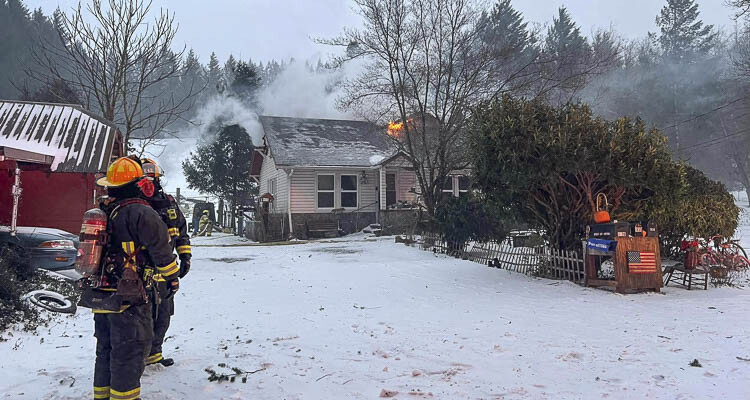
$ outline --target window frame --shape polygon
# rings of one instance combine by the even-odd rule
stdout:
[[[276,177],[274,177],[268,179],[267,184],[268,185],[267,190],[268,193],[275,197],[277,196],[277,183],[278,181]]]
[[[339,207],[346,209],[357,209],[360,203],[359,198],[360,190],[359,192],[360,184],[359,179],[359,175],[352,173],[339,173],[338,176],[338,193]],[[343,205],[343,193],[355,193],[355,200],[356,204],[352,207],[347,207]],[[353,177],[354,179],[356,190],[345,190],[343,187],[343,177]],[[336,188],[336,185],[333,186]]]
[[[471,190],[471,183],[469,177],[466,175],[456,175],[455,178],[455,185],[457,192],[457,196],[459,197],[463,194],[468,194]],[[467,180],[468,185],[467,189],[461,189],[461,178],[463,178]]]
[[[456,194],[454,189],[455,187],[455,176],[453,175],[448,175],[445,179],[450,182],[450,186],[449,188],[443,187],[441,189],[441,193],[442,193],[444,197],[446,194],[450,194],[450,197],[456,197]]]
[[[332,210],[336,208],[336,173],[316,173],[315,184],[316,209],[321,210]],[[333,193],[333,203],[331,207],[320,207],[319,196],[320,193]],[[327,189],[319,189],[319,180],[321,176],[333,176],[333,187],[331,190]]]

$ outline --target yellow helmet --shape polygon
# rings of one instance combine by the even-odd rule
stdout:
[[[150,177],[155,178],[159,178],[164,175],[161,167],[153,160],[148,158],[140,159],[144,175]]]
[[[97,180],[97,185],[108,187],[118,187],[135,181],[143,177],[143,171],[138,162],[128,157],[121,157],[110,164],[107,171],[106,177],[103,177]]]

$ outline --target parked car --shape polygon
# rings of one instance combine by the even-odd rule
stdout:
[[[57,229],[37,227],[18,227],[16,237],[10,235],[10,226],[0,226],[0,255],[4,252],[15,252],[30,256],[32,266],[53,271],[70,269],[74,268],[79,241],[76,235]]]

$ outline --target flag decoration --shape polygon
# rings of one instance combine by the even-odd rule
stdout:
[[[656,257],[655,252],[627,251],[627,258],[629,273],[636,274],[645,274],[657,272]]]

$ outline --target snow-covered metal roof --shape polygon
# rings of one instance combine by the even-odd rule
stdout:
[[[0,101],[0,146],[4,146],[47,155],[55,157],[51,167],[52,171],[65,172],[104,172],[109,164],[118,133],[114,125],[88,112],[76,105],[6,101]]]
[[[373,166],[396,153],[396,149],[384,132],[375,125],[364,121],[334,120],[265,116],[259,116],[262,125],[275,162],[279,166],[334,166],[357,167]]]

